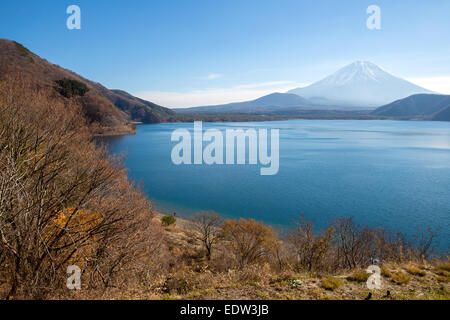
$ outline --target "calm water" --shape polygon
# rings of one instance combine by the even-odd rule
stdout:
[[[315,222],[321,228],[338,216],[354,216],[357,222],[371,226],[381,226],[411,234],[429,227],[440,227],[440,247],[448,251],[450,240],[450,123],[441,122],[389,121],[325,121],[297,120],[291,121],[248,123],[203,123],[203,129],[216,128],[222,130],[229,128],[280,128],[280,170],[276,176],[260,176],[258,166],[251,165],[239,166],[174,165],[171,161],[171,150],[175,144],[170,141],[172,131],[179,128],[193,129],[193,124],[174,124],[140,125],[138,134],[131,136],[108,138],[112,152],[127,154],[126,164],[130,171],[130,176],[142,184],[156,208],[164,212],[186,215],[202,210],[213,210],[227,217],[251,217],[274,225],[289,226],[300,212]]]

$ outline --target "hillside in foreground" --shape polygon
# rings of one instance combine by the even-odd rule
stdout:
[[[250,265],[241,269],[217,271],[218,264],[227,256],[219,249],[210,262],[205,260],[198,232],[190,221],[177,218],[176,225],[164,227],[163,232],[166,254],[177,262],[167,274],[157,276],[148,282],[139,283],[127,288],[113,288],[101,293],[95,291],[74,293],[70,298],[79,299],[102,299],[177,300],[331,300],[365,300],[371,292],[371,300],[450,300],[450,264],[437,261],[396,261],[386,262],[381,265],[382,290],[368,290],[366,283],[369,275],[359,268],[327,272],[302,270],[286,265],[283,270],[275,269],[269,262]],[[163,215],[155,214],[154,223],[159,224]]]

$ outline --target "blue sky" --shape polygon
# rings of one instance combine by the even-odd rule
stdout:
[[[348,0],[344,1],[328,0],[188,0],[183,1],[167,0],[70,0],[16,0],[0,2],[0,37],[16,40],[46,59],[111,88],[118,88],[168,107],[180,107],[229,102],[250,99],[275,91],[283,91],[314,82],[356,60],[369,60],[394,74],[439,92],[450,94],[450,0],[418,1],[414,0],[382,1]],[[82,15],[82,30],[67,30],[66,25],[66,8],[73,4],[80,6]],[[373,3],[381,8],[382,30],[368,30],[366,26],[366,8]]]

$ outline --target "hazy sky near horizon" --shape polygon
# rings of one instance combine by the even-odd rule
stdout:
[[[16,0],[0,2],[0,37],[18,41],[42,57],[113,89],[118,88],[167,107],[184,107],[232,102],[253,99],[275,91],[282,92],[317,81],[356,60],[368,60],[398,76],[435,91],[450,94],[450,0],[420,0],[348,0],[344,1],[326,0],[191,0],[187,1],[165,0],[57,0]],[[370,30],[366,27],[367,7],[374,4],[381,8],[381,30]],[[73,4],[81,7],[81,30],[68,30],[66,8]]]

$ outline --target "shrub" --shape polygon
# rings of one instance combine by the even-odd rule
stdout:
[[[418,276],[422,277],[426,275],[426,272],[422,270],[421,269],[414,266],[407,266],[406,268],[405,266],[405,270],[412,275]]]
[[[279,244],[278,240],[272,227],[264,225],[264,224],[253,219],[247,220],[242,218],[239,220],[226,220],[223,227],[223,236],[228,242],[229,246],[233,252],[238,265],[242,268],[246,265],[254,263],[266,257],[273,252]]]
[[[176,218],[174,216],[170,215],[166,215],[161,218],[162,225],[163,224],[165,226],[175,225],[176,221]]]
[[[401,271],[399,271],[397,272],[392,274],[391,279],[397,284],[406,284],[410,282],[410,278],[408,275]]]
[[[84,96],[89,90],[89,88],[83,83],[78,81],[65,78],[65,79],[54,81],[60,86],[54,89],[58,92],[63,96],[67,98],[70,98],[76,96]]]
[[[322,288],[326,289],[327,290],[333,291],[341,286],[342,284],[340,280],[336,278],[332,277],[325,277],[327,278],[322,278],[321,283]]]
[[[357,270],[355,270],[351,275],[347,277],[347,280],[357,282],[366,282],[370,276],[365,270],[359,269]]]

